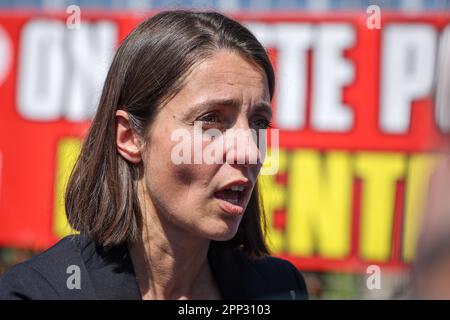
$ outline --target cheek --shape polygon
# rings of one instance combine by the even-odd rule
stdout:
[[[209,190],[209,183],[214,175],[217,171],[219,166],[202,164],[177,164],[172,161],[172,151],[178,142],[170,140],[170,130],[164,130],[162,135],[152,137],[152,145],[145,161],[146,172],[146,182],[150,190],[162,197],[167,197],[172,200],[176,198],[187,202],[196,201],[200,198],[206,195],[205,190]]]

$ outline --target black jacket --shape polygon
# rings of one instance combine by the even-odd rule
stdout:
[[[108,248],[99,245],[84,235],[72,235],[63,239],[46,251],[27,261],[12,268],[0,278],[0,299],[141,299],[140,291],[136,279],[127,246],[113,247]],[[212,241],[208,254],[208,259],[214,276],[224,299],[307,299],[307,290],[302,276],[292,264],[282,259],[271,257],[259,259],[250,259],[240,251]],[[75,273],[69,266],[76,266],[77,272],[80,276],[80,289],[73,287],[74,282],[68,279]]]

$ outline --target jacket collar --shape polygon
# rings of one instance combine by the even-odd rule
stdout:
[[[81,251],[90,280],[94,288],[97,299],[130,299],[137,300],[141,299],[140,291],[129,252],[126,245],[108,248],[101,246],[90,240],[85,240],[82,246]],[[208,253],[208,260],[214,276],[222,296],[224,300],[243,299],[253,299],[268,291],[267,283],[263,277],[244,254],[236,248],[231,247],[226,244],[212,241]]]

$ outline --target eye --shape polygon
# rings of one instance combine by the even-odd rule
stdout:
[[[206,114],[203,114],[205,115],[199,117],[196,121],[198,121],[202,122],[202,128],[205,129],[215,128],[220,129],[218,130],[224,129],[225,124],[225,120],[224,120],[222,115],[216,112],[210,112]]]
[[[219,120],[219,118],[217,114],[213,113],[209,113],[201,117],[198,120],[203,122],[207,124],[210,123],[217,123]]]
[[[272,124],[268,119],[264,118],[259,118],[254,121],[253,122],[253,128],[256,129],[264,129],[271,128],[272,126]]]

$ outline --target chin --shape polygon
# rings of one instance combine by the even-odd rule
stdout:
[[[213,228],[210,226],[208,230],[206,230],[207,238],[214,241],[227,241],[232,239],[236,234],[238,230],[239,225],[230,225],[222,221],[222,225],[218,225]]]
[[[230,240],[237,234],[235,233],[223,235],[218,235],[212,236],[208,239],[215,241],[222,242]]]

